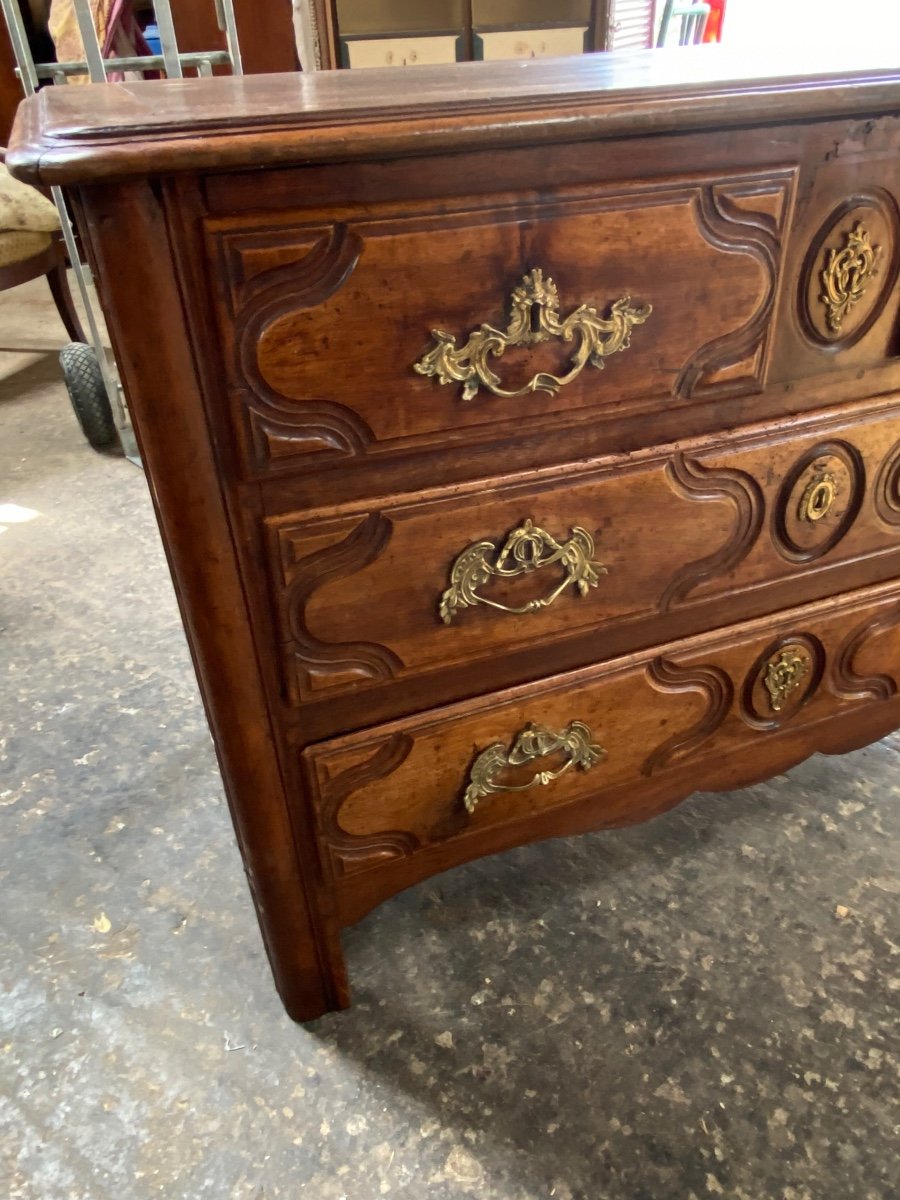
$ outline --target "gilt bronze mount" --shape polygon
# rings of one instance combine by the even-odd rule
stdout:
[[[523,524],[510,532],[501,546],[495,541],[486,540],[469,545],[456,559],[451,569],[450,586],[443,592],[439,606],[440,619],[449,626],[460,609],[481,604],[512,614],[531,613],[550,606],[568,586],[574,585],[582,596],[598,584],[600,575],[607,574],[607,568],[593,559],[595,548],[592,536],[582,527],[573,527],[567,540],[562,543],[528,519]],[[508,605],[479,594],[477,590],[495,578],[514,578],[554,565],[561,565],[563,577],[546,596],[529,600],[521,606]]]
[[[580,721],[573,721],[560,732],[554,732],[540,725],[528,724],[516,737],[509,749],[501,741],[490,746],[479,754],[470,771],[464,795],[464,804],[467,811],[473,813],[480,800],[493,793],[526,791],[535,786],[546,786],[574,767],[587,771],[606,758],[605,748],[593,742],[593,735],[589,727]],[[524,784],[506,784],[499,782],[497,776],[508,768],[521,766],[560,751],[566,754],[566,762],[555,770],[540,771]]]
[[[437,377],[440,384],[462,383],[462,400],[471,401],[483,387],[498,397],[511,398],[541,391],[553,395],[578,376],[587,363],[602,370],[605,357],[628,348],[633,327],[644,323],[652,312],[652,306],[632,306],[630,296],[622,296],[611,304],[609,318],[600,317],[595,307],[582,304],[565,319],[560,319],[558,290],[553,280],[536,268],[526,275],[511,294],[509,323],[504,331],[484,323],[471,333],[464,345],[458,347],[454,335],[438,329],[432,330],[433,346],[412,367],[418,374]],[[510,347],[533,347],[554,338],[569,342],[577,339],[577,348],[571,359],[571,369],[560,377],[540,371],[521,387],[507,390],[502,387],[500,378],[488,364],[488,358],[500,358]]]
[[[826,517],[831,510],[840,490],[835,474],[821,465],[816,465],[812,478],[801,496],[798,508],[798,515],[801,520],[812,523],[816,523]]]
[[[801,684],[810,672],[812,664],[808,651],[800,645],[790,645],[783,648],[770,659],[765,672],[764,681],[772,711],[778,713],[783,710],[790,696]]]
[[[861,222],[856,222],[852,229],[844,232],[844,245],[838,249],[833,248],[828,251],[820,279],[823,288],[820,298],[826,309],[826,322],[831,333],[840,335],[844,320],[853,306],[861,300],[872,277],[876,274],[881,247],[872,245],[867,230]]]

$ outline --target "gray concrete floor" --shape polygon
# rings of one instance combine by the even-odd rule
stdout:
[[[841,759],[815,758],[787,775],[733,796],[697,796],[672,814],[636,829],[535,846],[470,865],[411,890],[382,907],[345,936],[355,1007],[302,1028],[285,1018],[269,979],[142,474],[123,460],[94,454],[80,439],[54,364],[61,335],[40,283],[0,295],[0,501],[33,511],[31,520],[0,521],[2,659],[0,1011],[0,1172],[10,1200],[267,1200],[275,1197],[362,1200],[383,1196],[495,1200],[888,1200],[900,1194],[898,1081],[900,981],[898,737]]]

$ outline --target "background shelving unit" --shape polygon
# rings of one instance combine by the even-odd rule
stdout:
[[[311,0],[311,15],[318,48],[318,67],[400,66],[479,59],[530,58],[652,44],[655,0]]]

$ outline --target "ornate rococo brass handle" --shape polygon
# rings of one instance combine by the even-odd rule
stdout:
[[[460,609],[481,604],[514,614],[534,612],[552,604],[569,585],[575,585],[582,596],[597,585],[601,574],[608,574],[605,566],[593,560],[595,549],[591,535],[584,528],[572,527],[568,541],[561,543],[528,519],[523,524],[510,532],[499,550],[497,542],[483,541],[471,545],[457,557],[451,570],[450,584],[441,597],[439,612],[444,624],[450,624]],[[528,601],[520,607],[514,607],[480,596],[476,589],[496,577],[511,578],[530,573],[557,563],[563,568],[563,578],[548,595]]]
[[[509,326],[503,331],[484,324],[470,334],[465,344],[458,347],[452,334],[436,329],[431,331],[435,345],[414,364],[414,371],[425,376],[436,376],[441,384],[462,382],[462,400],[473,400],[482,386],[497,396],[508,398],[543,391],[553,394],[577,377],[587,363],[602,370],[605,357],[628,348],[633,327],[644,323],[652,312],[652,306],[633,307],[629,295],[612,302],[609,319],[601,318],[594,307],[582,304],[565,319],[560,319],[558,290],[553,280],[545,277],[540,269],[533,269],[511,293]],[[520,388],[509,390],[502,388],[500,378],[488,365],[488,357],[500,358],[509,347],[534,346],[554,338],[569,342],[578,337],[578,346],[571,360],[571,368],[563,377],[540,372]]]
[[[587,771],[606,758],[605,748],[593,742],[593,735],[589,727],[580,721],[573,721],[560,732],[556,733],[542,726],[529,723],[517,736],[509,749],[502,743],[493,744],[479,754],[470,771],[464,795],[464,806],[471,815],[482,798],[494,793],[526,791],[535,786],[549,784],[574,767]],[[518,785],[500,783],[496,778],[504,769],[523,765],[560,751],[566,752],[566,762],[559,769],[539,771],[529,782]]]
[[[825,305],[827,324],[832,333],[839,334],[845,318],[851,309],[863,296],[871,278],[876,274],[881,247],[872,245],[867,231],[861,222],[857,222],[852,229],[844,233],[844,245],[839,249],[829,250],[820,278],[823,290],[819,300]]]

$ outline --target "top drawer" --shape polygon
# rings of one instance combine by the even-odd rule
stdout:
[[[231,412],[244,479],[317,471],[332,460],[383,462],[415,451],[476,449],[533,433],[545,437],[607,417],[651,411],[676,397],[683,401],[758,391],[763,385],[779,273],[782,233],[789,219],[795,173],[786,169],[760,174],[701,177],[615,192],[594,187],[475,200],[449,211],[435,202],[386,203],[336,210],[334,223],[314,213],[294,223],[243,216],[206,219]]]

